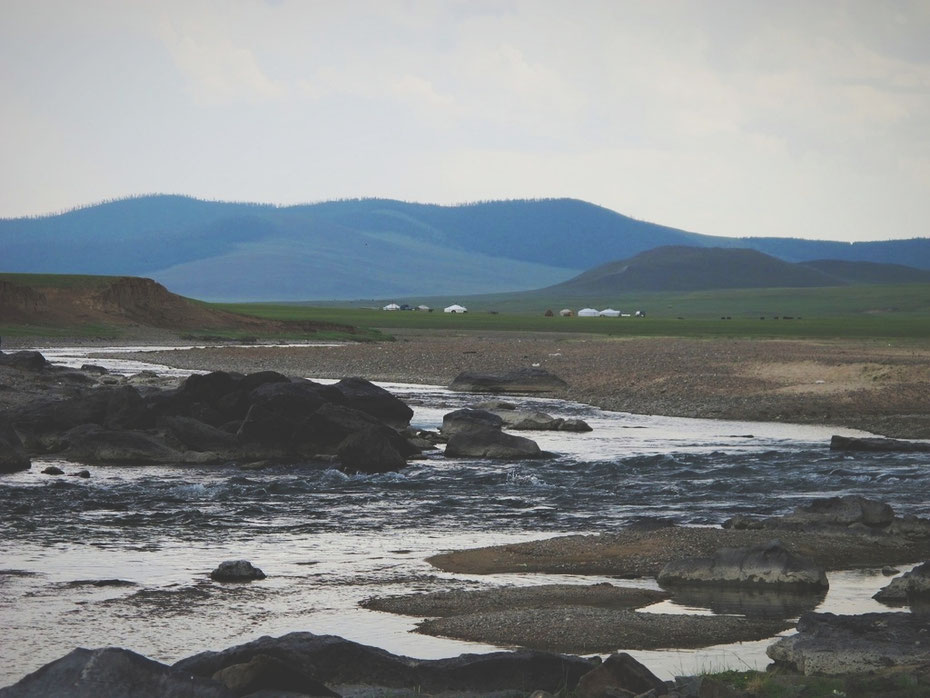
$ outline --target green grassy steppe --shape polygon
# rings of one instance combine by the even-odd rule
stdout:
[[[763,289],[641,294],[619,298],[557,298],[525,294],[511,294],[465,298],[459,300],[470,309],[466,314],[443,313],[441,308],[455,300],[450,298],[396,299],[396,303],[429,304],[435,311],[386,311],[379,309],[389,301],[359,301],[354,303],[308,304],[217,304],[224,310],[278,320],[309,320],[384,329],[544,332],[567,332],[622,336],[814,338],[930,338],[930,284],[799,289]],[[600,308],[610,307],[628,312],[643,309],[647,317],[596,318],[558,317],[558,310],[567,307],[576,311],[585,306]],[[546,309],[554,310],[555,317],[544,317]]]

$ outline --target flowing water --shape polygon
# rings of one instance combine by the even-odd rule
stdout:
[[[36,460],[30,471],[0,477],[0,657],[0,686],[10,683],[76,647],[122,646],[167,663],[206,649],[220,649],[258,637],[300,630],[334,634],[410,656],[434,658],[496,649],[489,646],[428,637],[409,632],[419,620],[359,609],[358,602],[371,596],[506,584],[612,582],[655,589],[654,580],[620,580],[562,575],[463,575],[442,573],[424,562],[425,556],[447,550],[536,539],[560,534],[606,532],[645,518],[668,518],[685,525],[717,525],[734,514],[771,515],[784,513],[814,497],[857,494],[889,502],[899,514],[930,515],[928,454],[852,454],[829,451],[831,434],[865,435],[851,430],[828,427],[686,419],[616,413],[564,401],[520,397],[522,406],[586,420],[595,430],[584,434],[541,432],[529,434],[554,457],[539,462],[501,463],[428,454],[399,473],[348,476],[322,463],[246,471],[232,466],[190,467],[90,467],[90,479],[40,474],[52,462],[69,474],[85,467],[51,460]],[[663,677],[709,669],[764,667],[766,641],[699,650],[632,653]],[[819,610],[858,612],[883,609],[869,597],[887,581],[876,569],[830,573],[831,590]],[[481,399],[432,387],[386,384],[414,407],[413,425],[436,430],[446,412]],[[103,358],[105,351],[45,350],[48,359],[71,366],[91,361],[127,374],[146,369],[182,374],[142,363]],[[247,558],[269,575],[263,582],[241,585],[211,583],[208,574],[221,560]],[[708,612],[664,601],[646,612]]]

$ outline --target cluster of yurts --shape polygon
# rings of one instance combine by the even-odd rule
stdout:
[[[599,310],[592,308],[583,308],[576,313],[570,309],[563,309],[559,311],[559,315],[563,317],[569,317],[576,315],[579,317],[645,317],[645,312],[639,310],[634,313],[626,313],[610,308]],[[553,310],[546,310],[545,316],[550,317],[554,316]]]

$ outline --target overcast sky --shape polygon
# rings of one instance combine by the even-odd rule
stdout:
[[[862,240],[930,236],[930,1],[836,0],[444,0],[0,0],[0,217],[47,213],[115,197],[147,193],[179,193],[207,199],[292,203],[372,196],[442,204],[506,198],[575,197],[645,220],[709,234]]]

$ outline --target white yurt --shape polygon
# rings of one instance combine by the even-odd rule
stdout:
[[[611,308],[607,308],[599,312],[599,316],[606,317],[619,317],[621,314],[621,312],[617,310]]]
[[[453,304],[443,309],[445,313],[466,313],[468,309],[463,306],[457,304]]]
[[[563,317],[570,317],[573,315],[573,311],[570,309],[566,308],[559,311],[559,315]]]
[[[395,303],[391,303],[383,307],[383,310],[388,311],[396,311],[400,310],[400,305],[399,305]]]
[[[432,310],[429,306],[421,304],[417,306],[416,310],[418,311],[427,312],[431,312]]]
[[[579,310],[577,314],[578,317],[598,317],[599,313],[596,309],[590,308],[584,308]]]

